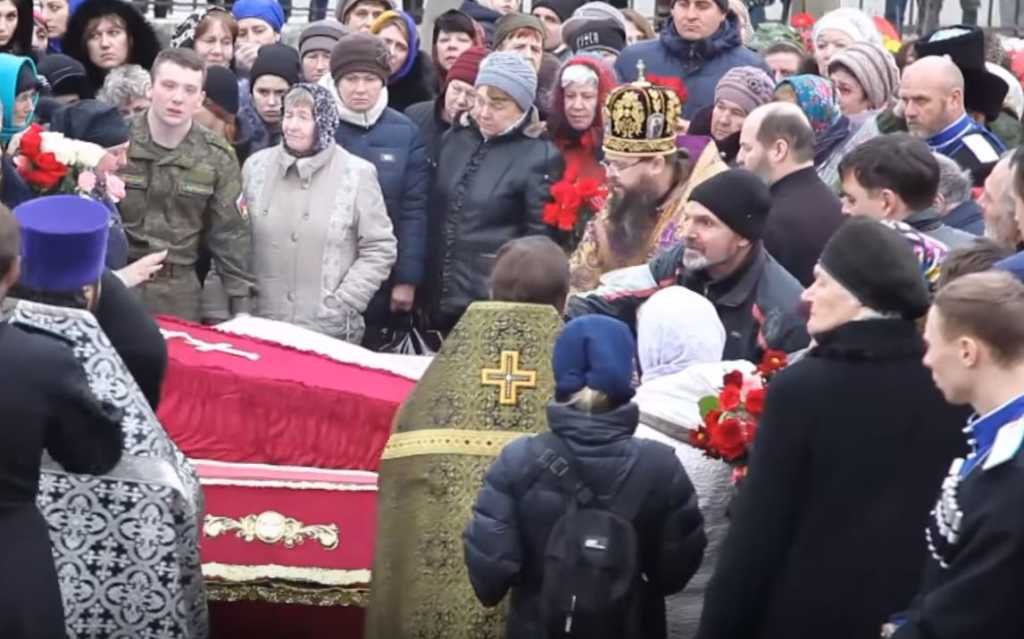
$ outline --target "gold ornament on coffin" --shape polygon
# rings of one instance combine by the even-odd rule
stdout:
[[[520,370],[519,365],[519,351],[501,351],[498,368],[491,368],[483,369],[481,373],[481,384],[486,385],[491,385],[499,387],[499,405],[518,405],[518,392],[520,388],[535,388],[537,384],[537,371]]]
[[[237,536],[247,542],[257,540],[270,545],[283,542],[284,547],[292,548],[303,543],[307,539],[315,539],[327,550],[337,549],[339,542],[339,532],[336,524],[326,524],[306,525],[296,519],[285,516],[275,511],[266,511],[259,514],[250,514],[236,520],[228,517],[205,515],[203,531],[206,536],[217,537],[228,532],[235,531]]]
[[[643,62],[637,62],[638,78],[635,82],[619,86],[608,94],[604,107],[605,132],[603,146],[605,152],[646,157],[675,153],[677,149],[676,136],[682,111],[682,106],[678,96],[672,89],[652,84],[645,79]]]

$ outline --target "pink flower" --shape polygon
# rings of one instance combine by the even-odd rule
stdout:
[[[87,194],[91,194],[95,190],[97,183],[96,175],[91,171],[83,171],[78,175],[77,186],[80,191]]]
[[[115,204],[124,199],[126,195],[125,182],[111,172],[106,178],[106,188],[108,196]]]

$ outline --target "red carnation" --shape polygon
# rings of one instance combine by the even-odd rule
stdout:
[[[747,412],[754,416],[760,416],[763,412],[765,396],[765,389],[761,388],[753,388],[748,391],[745,402],[745,405]]]
[[[662,76],[649,73],[645,73],[646,80],[654,85],[670,89],[676,94],[679,99],[681,104],[685,105],[688,99],[688,91],[684,83],[680,78],[671,76]]]
[[[782,369],[788,364],[788,359],[785,351],[775,350],[767,350],[764,355],[761,362],[758,366],[758,372],[764,377],[771,377],[773,374]]]
[[[41,152],[41,136],[42,128],[37,124],[33,124],[22,135],[18,147],[18,152],[32,159]]]
[[[719,397],[720,401],[720,405],[723,411],[728,412],[734,411],[740,406],[741,400],[741,391],[739,387],[731,385],[727,385],[723,389]]]
[[[725,387],[733,386],[737,388],[741,388],[743,384],[743,377],[740,371],[735,370],[724,376],[723,383]]]
[[[704,421],[705,427],[709,430],[715,427],[718,423],[721,416],[721,410],[711,410],[704,416]]]
[[[710,444],[719,452],[724,460],[729,461],[737,460],[746,453],[746,444],[744,430],[740,420],[732,417],[719,421],[715,429],[709,429]]]
[[[807,12],[801,12],[793,15],[790,21],[791,26],[798,30],[806,30],[812,28],[816,21],[813,15]]]

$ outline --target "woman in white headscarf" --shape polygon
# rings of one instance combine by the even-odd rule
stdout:
[[[668,636],[686,639],[696,635],[706,588],[714,569],[719,548],[726,534],[728,526],[726,511],[733,492],[731,484],[731,467],[722,461],[706,458],[702,451],[688,444],[689,433],[701,424],[699,399],[720,392],[725,374],[737,369],[746,375],[755,373],[755,365],[745,361],[721,361],[726,337],[725,330],[712,304],[704,297],[684,287],[671,286],[653,295],[637,312],[638,347],[642,378],[634,400],[640,406],[641,416],[635,435],[664,443],[674,448],[696,490],[708,541],[702,566],[682,592],[666,599]]]

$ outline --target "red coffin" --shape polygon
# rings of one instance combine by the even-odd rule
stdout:
[[[391,373],[340,363],[315,353],[309,353],[265,341],[232,334],[172,318],[159,317],[160,328],[177,336],[168,338],[169,364],[158,414],[161,422],[179,447],[192,459],[354,470],[377,470],[380,454],[389,438],[393,415],[416,383]]]

